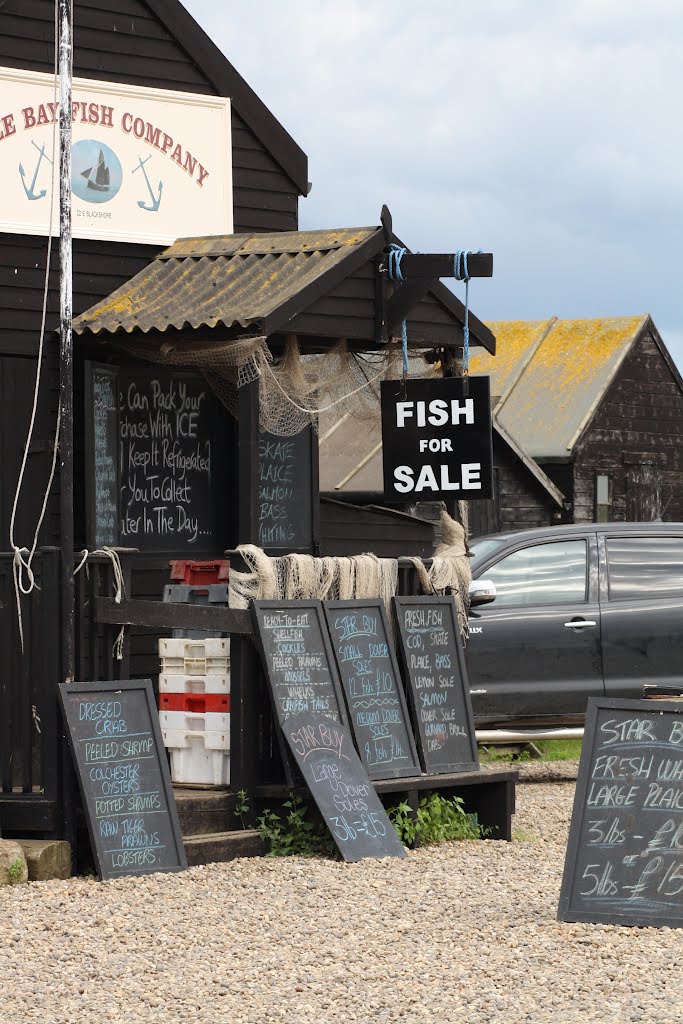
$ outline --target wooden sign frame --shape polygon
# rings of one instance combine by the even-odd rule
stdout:
[[[84,364],[84,408],[85,428],[84,432],[85,454],[86,535],[89,548],[94,549],[100,547],[97,536],[96,508],[97,494],[95,456],[94,421],[94,374],[107,375],[114,381],[116,440],[113,456],[116,476],[116,539],[105,542],[112,546],[119,546],[120,536],[120,510],[121,478],[119,462],[120,440],[118,387],[119,389],[119,369],[116,365],[86,360]]]
[[[395,617],[400,640],[399,655],[407,688],[413,726],[423,769],[429,775],[474,771],[480,768],[473,715],[466,666],[455,604],[453,597],[437,595],[416,595],[393,598]],[[430,753],[420,718],[414,676],[410,669],[407,658],[407,637],[402,619],[398,611],[412,605],[422,605],[426,607],[431,604],[447,609],[456,650],[457,664],[447,670],[459,676],[468,737],[470,758],[463,761],[435,762],[434,758],[430,758]]]
[[[324,609],[341,686],[349,717],[350,729],[363,764],[369,776],[373,781],[378,780],[404,778],[414,778],[422,774],[415,739],[406,702],[403,682],[396,657],[384,604],[380,598],[368,598],[364,599],[324,602]],[[359,611],[366,608],[378,616],[381,621],[387,643],[388,657],[395,682],[402,720],[404,724],[409,746],[409,755],[412,763],[404,767],[386,768],[374,766],[368,763],[368,759],[362,743],[354,728],[351,703],[347,691],[345,675],[334,640],[331,621],[333,614],[341,610]]]
[[[187,862],[166,754],[151,680],[137,680],[63,683],[58,684],[58,689],[67,738],[79,784],[93,853],[99,878],[105,879],[162,872],[175,872],[187,869]],[[96,833],[94,810],[85,777],[85,763],[80,755],[77,743],[86,741],[81,737],[75,737],[71,728],[66,700],[73,695],[90,695],[97,694],[116,695],[142,691],[150,721],[150,731],[158,761],[161,779],[161,789],[165,802],[178,863],[167,866],[156,867],[149,871],[132,870],[113,870],[104,862],[103,836]],[[126,733],[101,736],[103,742],[125,739]],[[150,813],[131,810],[127,814]],[[146,849],[155,849],[152,845]]]
[[[589,701],[557,916],[559,921],[614,924],[622,926],[683,927],[683,849],[667,847],[683,824],[683,815],[679,809],[655,808],[663,813],[655,822],[672,826],[663,831],[661,824],[648,824],[653,811],[649,807],[645,829],[638,824],[636,795],[627,791],[640,788],[641,778],[638,772],[639,750],[647,751],[647,744],[643,742],[604,744],[596,748],[600,715],[602,711],[632,712],[629,722],[643,721],[649,718],[661,721],[664,714],[673,714],[680,731],[681,743],[677,753],[683,755],[683,706],[682,702],[635,700],[612,698],[590,698]],[[618,805],[597,805],[590,829],[595,832],[596,844],[586,844],[584,826],[589,809],[588,800],[590,784],[597,785],[593,769],[597,749],[604,749],[627,758],[622,770],[617,765],[606,769],[610,778],[608,784],[620,785],[624,791],[624,801]],[[654,886],[655,893],[662,893],[661,904],[666,907],[665,896],[679,896],[677,912],[657,911],[658,901],[646,898]],[[621,827],[646,848],[635,853],[619,849]],[[611,874],[609,856],[611,850],[618,859],[624,873],[632,869],[627,883]],[[595,849],[594,862],[586,865],[582,879],[578,878],[581,849]],[[583,880],[597,891],[578,894],[585,899],[582,906],[574,896],[574,889]],[[596,895],[598,902],[593,910],[586,906],[585,898]],[[678,797],[683,793],[681,782],[677,779]],[[655,742],[660,752],[667,743]],[[644,784],[649,786],[652,780],[648,775]],[[651,835],[634,835],[636,830]],[[634,733],[643,732],[642,724]]]
[[[274,719],[278,726],[276,731],[287,782],[289,786],[293,786],[297,777],[298,768],[284,739],[283,727],[290,718],[282,718],[263,640],[259,616],[263,612],[270,610],[282,612],[290,609],[294,611],[312,611],[316,616],[329,669],[330,679],[340,723],[347,729],[349,724],[335,657],[331,644],[321,600],[281,600],[252,600],[252,606],[255,640],[266,680],[267,688],[270,696]]]

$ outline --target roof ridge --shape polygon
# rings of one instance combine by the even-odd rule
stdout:
[[[548,337],[558,322],[558,316],[552,316],[549,320],[545,322],[539,331],[535,340],[533,340],[527,352],[520,362],[507,387],[501,396],[496,408],[496,414],[499,414],[517,384],[520,380],[543,341]]]

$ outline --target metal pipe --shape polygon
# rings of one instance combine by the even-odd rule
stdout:
[[[62,633],[62,677],[68,683],[73,682],[75,672],[74,553],[73,486],[73,410],[72,269],[71,180],[72,113],[72,0],[58,0],[59,127],[60,131],[60,427],[59,449],[60,473],[61,573]]]
[[[476,730],[476,737],[477,743],[488,745],[502,745],[510,743],[516,743],[533,742],[539,740],[556,740],[583,739],[584,728],[567,728],[547,729],[543,728],[533,729],[506,730],[502,729],[486,730]]]

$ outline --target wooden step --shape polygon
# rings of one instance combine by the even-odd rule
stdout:
[[[225,862],[239,858],[264,856],[265,848],[259,833],[255,830],[240,830],[198,834],[184,837],[184,844],[189,867],[217,862]]]
[[[229,831],[242,828],[240,820],[234,813],[236,796],[228,791],[211,788],[192,788],[174,785],[174,793],[181,829],[183,836]]]

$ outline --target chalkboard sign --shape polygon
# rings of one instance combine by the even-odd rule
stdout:
[[[253,610],[266,675],[270,685],[278,720],[283,724],[292,714],[317,713],[345,724],[346,716],[334,659],[331,649],[320,601],[253,601]]]
[[[89,490],[88,534],[92,545],[119,544],[161,553],[200,552],[212,550],[216,547],[216,505],[225,485],[218,473],[217,438],[223,430],[216,421],[218,408],[208,385],[199,374],[162,367],[151,369],[142,365],[106,366],[89,363],[86,367],[86,399],[88,403],[86,438],[88,465],[86,479]]]
[[[121,372],[119,384],[119,421],[121,488],[120,536],[123,545],[163,551],[211,547],[215,534],[214,499],[212,495],[212,479],[216,469],[212,448],[211,395],[209,387],[203,378],[181,371],[171,372],[164,368],[161,372]]]
[[[59,691],[71,750],[77,772],[98,873],[104,879],[185,869],[187,865],[151,681],[138,680],[59,684]]]
[[[683,707],[678,703],[609,699],[589,699],[588,709],[558,913],[559,920],[627,925],[683,927]]]
[[[405,857],[406,853],[357,755],[348,730],[321,715],[305,714],[290,717],[282,728],[296,762],[344,860],[357,861],[363,858]]]
[[[390,637],[384,606],[380,598],[363,600],[330,602],[324,604],[325,611],[354,737],[365,768],[372,779],[411,777],[421,774],[414,740],[408,717],[403,689]]]
[[[313,470],[314,440],[312,427],[307,428],[295,436],[283,437],[261,432],[259,436],[258,533],[258,542],[261,549],[311,552],[313,548]]]
[[[408,684],[408,692],[422,763],[427,774],[477,770],[479,766],[478,755],[466,669],[453,597],[423,596],[394,598],[394,609],[399,631],[401,661]]]
[[[117,545],[119,538],[118,430],[118,373],[116,369],[88,364],[87,389],[89,405],[92,412],[92,429],[85,434],[90,447],[89,456],[90,472],[86,474],[86,481],[89,492],[90,515],[92,526],[93,545],[98,548],[107,545]]]

